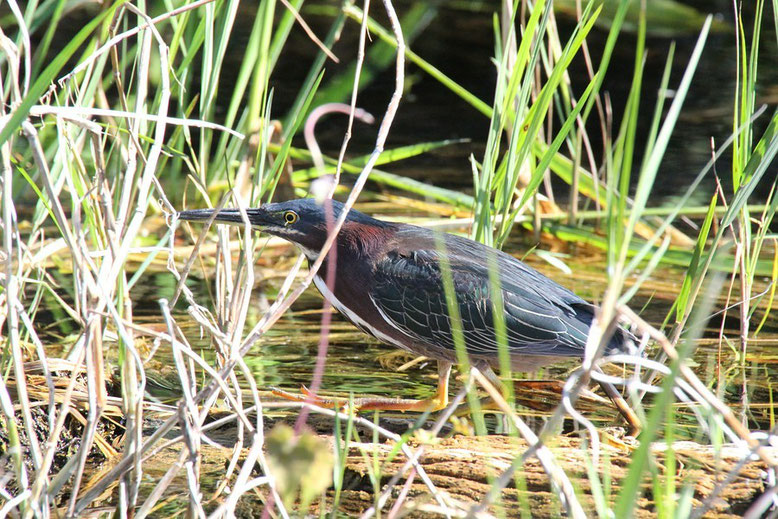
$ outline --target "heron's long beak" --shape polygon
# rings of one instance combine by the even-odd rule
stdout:
[[[239,209],[222,209],[214,216],[213,221],[219,223],[225,223],[235,225],[242,225],[245,223]],[[177,213],[178,218],[182,220],[195,221],[209,221],[216,211],[213,209],[196,209],[182,211]],[[246,212],[249,221],[252,226],[259,227],[269,223],[266,219],[267,215],[266,211],[259,209],[247,209]]]

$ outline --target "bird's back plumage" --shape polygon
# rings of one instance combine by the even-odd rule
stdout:
[[[370,290],[371,299],[383,316],[402,332],[421,342],[454,351],[455,343],[440,261],[444,253],[448,259],[464,341],[468,353],[478,357],[497,358],[499,340],[494,315],[495,305],[494,284],[499,284],[504,311],[505,339],[510,354],[556,357],[582,357],[594,311],[593,305],[511,256],[468,239],[446,234],[436,239],[432,231],[411,226],[401,226],[396,232],[394,243],[374,265],[374,283]],[[620,349],[625,336],[617,335],[609,344],[610,349]]]

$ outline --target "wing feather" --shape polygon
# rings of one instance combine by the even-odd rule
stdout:
[[[592,305],[515,259],[502,253],[497,253],[501,292],[504,304],[507,341],[510,353],[530,352],[534,355],[581,356],[592,317]],[[406,254],[399,250],[389,251],[374,267],[374,285],[370,289],[371,300],[391,324],[416,340],[442,348],[455,349],[444,290],[438,252],[433,249],[418,249]],[[459,314],[462,320],[466,347],[471,354],[494,355],[498,352],[490,293],[489,279],[484,252],[488,248],[475,248],[479,255],[469,254],[472,242],[465,240],[464,252],[459,242],[456,254],[449,258]],[[457,237],[446,237],[450,242]]]

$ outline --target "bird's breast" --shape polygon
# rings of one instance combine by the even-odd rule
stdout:
[[[320,292],[332,305],[337,310],[362,331],[386,343],[405,349],[407,349],[405,344],[390,334],[367,321],[376,321],[370,317],[371,313],[371,309],[381,318],[374,306],[365,292],[364,302],[359,297],[353,298],[349,296],[350,306],[344,303],[327,285],[324,279],[317,274],[314,277],[314,284]],[[336,287],[343,285],[336,283]],[[337,293],[341,291],[336,288]],[[340,294],[342,298],[344,294]]]

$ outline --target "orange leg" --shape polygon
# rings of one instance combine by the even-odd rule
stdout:
[[[641,430],[641,424],[637,415],[614,386],[607,382],[600,382],[602,389],[630,427],[627,435],[636,437]],[[527,380],[512,381],[515,388],[521,387],[529,390],[530,394],[534,393],[561,394],[564,385],[563,381]],[[556,406],[558,402],[554,402],[549,408],[549,403],[539,399],[532,401],[522,400],[520,404],[531,409],[542,410],[547,410]],[[581,392],[580,396],[594,403],[607,403],[608,401],[585,387]],[[481,402],[481,410],[494,410],[498,408],[491,399],[486,399]],[[492,382],[499,387],[500,379],[492,370],[484,371]],[[455,413],[460,416],[465,415],[470,412],[469,406],[464,406]],[[517,393],[517,402],[519,401]]]
[[[436,395],[432,398],[419,400],[407,399],[379,398],[357,398],[352,401],[353,406],[357,411],[378,410],[392,410],[401,411],[434,412],[445,408],[448,404],[448,381],[452,363],[438,361],[438,374],[439,378]],[[304,385],[300,394],[293,394],[277,389],[273,389],[273,394],[285,399],[300,402],[309,402],[320,407],[337,408],[344,408],[349,406],[349,400],[322,398],[310,392]]]
[[[630,428],[628,435],[633,437],[637,437],[642,429],[642,425],[636,413],[629,405],[618,390],[613,385],[608,382],[600,382],[600,385],[624,419],[629,424]]]

